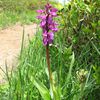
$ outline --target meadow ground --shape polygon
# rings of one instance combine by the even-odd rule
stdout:
[[[28,35],[31,39],[32,38],[36,30],[36,24],[26,25],[22,26],[21,24],[16,24],[16,25],[0,30],[0,66],[4,71],[5,69],[5,62],[7,62],[8,68],[9,71],[13,65],[14,66],[16,62],[16,58],[17,59],[20,52],[21,44],[22,37],[23,33],[23,26],[25,30],[24,29],[25,37],[25,41],[28,41]],[[4,75],[3,74],[1,70],[0,71],[0,82],[1,84],[3,80],[2,79]]]
[[[46,49],[44,45],[43,46],[44,40],[42,43],[43,36],[45,37],[46,35],[41,35],[42,31],[39,27],[35,27],[41,23],[36,17],[38,14],[35,12],[39,9],[48,9],[44,6],[47,1],[45,0],[39,1],[41,0],[9,0],[1,0],[0,5],[0,60],[0,64],[2,67],[0,70],[5,70],[5,79],[1,83],[5,80],[6,84],[0,84],[0,100],[99,100],[100,96],[100,38],[100,17],[99,19],[100,13],[100,4],[99,0],[72,0],[67,4],[63,6],[61,4],[57,3],[50,2],[54,7],[58,9],[57,16],[53,21],[58,23],[58,32],[55,33],[54,36],[53,44],[49,46],[47,44]],[[45,25],[46,31],[48,31],[48,23],[51,25],[49,29],[55,30],[49,22],[47,17],[42,17],[45,19],[43,23],[46,22]],[[55,9],[51,10],[49,8],[48,12],[55,12]],[[23,39],[23,32],[25,36],[25,39]],[[31,41],[28,36],[32,37]],[[24,26],[24,32],[23,29],[23,24]],[[51,72],[49,75],[50,70],[51,68]],[[20,22],[22,24],[17,24]],[[3,74],[0,72],[1,76]],[[5,60],[7,63],[6,65]],[[11,69],[14,68],[14,70]]]

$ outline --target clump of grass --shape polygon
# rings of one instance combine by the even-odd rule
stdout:
[[[20,22],[22,24],[26,24],[35,23],[37,22],[36,15],[36,9],[40,8],[44,8],[43,7],[46,2],[45,0],[40,1],[38,0],[27,0],[29,1],[25,0],[20,0],[22,1],[18,0],[9,0],[11,1],[5,0],[1,0],[0,3],[0,26],[1,28],[8,27],[6,26],[17,24],[15,23]]]
[[[12,11],[14,12],[10,11],[3,11],[0,15],[0,27],[2,28],[12,25],[17,24],[15,23],[20,22],[22,24],[30,24],[38,22],[37,21],[36,16],[36,12],[34,11],[28,10],[30,11],[25,11],[21,13],[16,12]]]
[[[54,91],[56,96],[56,100],[81,100],[85,99],[86,100],[88,99],[95,100],[100,96],[96,91],[100,91],[99,78],[99,68],[95,67],[100,65],[99,59],[99,42],[97,42],[99,39],[99,33],[98,29],[99,25],[99,21],[95,18],[94,13],[98,15],[98,8],[96,9],[94,8],[98,5],[98,2],[94,1],[93,1],[91,5],[91,2],[87,2],[76,0],[77,1],[73,1],[67,5],[61,10],[60,9],[59,14],[60,18],[58,20],[61,26],[58,26],[62,29],[57,33],[55,35],[55,39],[53,45],[51,45],[50,50],[50,54],[51,68],[53,73]],[[21,56],[20,54],[19,60],[16,71],[13,71],[10,78],[10,82],[8,86],[8,91],[6,96],[8,100],[16,99],[29,100],[50,100],[52,95],[50,89],[47,68],[45,52],[45,48],[42,44],[42,38],[41,33],[43,32],[39,29],[38,28],[35,36],[31,41],[29,38],[29,43],[28,47],[24,48],[23,42],[22,43]],[[92,13],[91,9],[94,9]],[[94,24],[96,20],[97,24]],[[80,28],[80,24],[81,22],[81,26]],[[91,25],[93,26],[91,29]],[[23,39],[22,41],[24,41],[24,37]],[[92,5],[93,3],[94,7]],[[87,9],[84,8],[87,7]],[[97,11],[96,13],[95,10]],[[86,22],[88,21],[89,23]],[[94,67],[92,66],[95,65]]]
[[[21,54],[19,58],[19,62],[16,71],[13,71],[10,78],[10,83],[8,86],[8,92],[4,92],[7,93],[7,96],[6,96],[8,100],[15,99],[34,99],[39,100],[43,98],[45,100],[50,100],[49,95],[50,95],[48,74],[47,71],[46,67],[47,65],[46,63],[45,50],[44,46],[42,44],[41,30],[39,28],[36,35],[32,40],[29,40],[29,45],[26,49],[23,44],[24,40],[24,34],[23,36]],[[56,37],[54,43],[57,45],[52,45],[50,48],[51,63],[51,67],[53,72],[53,79],[55,90],[55,94],[57,93],[56,98],[57,96],[57,100],[63,99],[63,100],[76,98],[80,98],[80,92],[82,93],[81,96],[85,95],[84,94],[84,91],[86,91],[89,87],[87,88],[83,86],[83,87],[85,90],[81,91],[81,89],[80,84],[75,76],[75,71],[73,70],[75,59],[74,53],[72,53],[72,49],[71,47],[67,48],[61,39],[63,38],[63,35],[61,34],[56,34],[55,37]],[[92,85],[91,80],[89,84],[88,82],[89,81],[88,79],[86,85]],[[44,97],[44,93],[43,91],[47,91],[45,93],[46,93]],[[90,71],[88,78],[89,80],[90,74],[91,72]],[[87,80],[87,77],[86,78]]]

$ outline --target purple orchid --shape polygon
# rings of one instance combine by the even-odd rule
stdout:
[[[58,31],[57,25],[58,25],[54,20],[53,22],[53,18],[57,16],[57,14],[56,14],[58,10],[55,8],[53,8],[51,4],[47,3],[47,5],[45,5],[45,9],[44,10],[40,9],[42,10],[37,10],[37,13],[39,13],[39,16],[36,17],[41,20],[40,25],[41,29],[42,27],[43,33],[43,43],[45,46],[51,44],[52,44],[54,37],[54,33]]]

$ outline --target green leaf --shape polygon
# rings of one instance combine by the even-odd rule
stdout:
[[[73,65],[74,65],[75,57],[74,58],[74,53],[73,51],[72,59],[70,64],[69,73],[68,71],[67,83],[71,77]]]
[[[35,85],[35,86],[39,91],[43,99],[44,100],[52,100],[50,98],[50,94],[48,89],[47,89],[45,85],[43,85],[40,81],[36,80],[35,79],[33,84]]]
[[[57,72],[55,70],[52,74],[53,78],[53,88],[54,100],[60,100],[60,89],[58,85],[57,86],[58,81]]]

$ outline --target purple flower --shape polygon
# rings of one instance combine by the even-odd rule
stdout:
[[[52,8],[51,11],[52,12],[56,12],[59,11],[55,8]]]
[[[42,20],[40,24],[40,25],[42,28],[46,25],[46,21],[44,20]]]
[[[47,33],[43,33],[43,41],[44,45],[51,44],[53,41],[54,37],[54,33],[53,32],[49,32]]]
[[[49,32],[48,35],[48,41],[50,45],[53,41],[54,37],[54,33],[53,32]]]
[[[42,10],[37,10],[37,13],[43,13],[45,11],[41,9]]]
[[[54,39],[54,32],[57,32],[58,30],[57,25],[58,25],[54,20],[53,22],[53,18],[57,16],[57,12],[58,10],[56,8],[52,7],[52,5],[48,3],[45,5],[45,9],[44,10],[40,9],[42,10],[37,10],[37,11],[39,14],[40,15],[36,17],[41,20],[40,24],[40,28],[41,27],[43,31],[43,36],[42,34],[43,38],[43,43],[45,46],[51,44],[52,44],[52,43]]]

